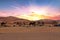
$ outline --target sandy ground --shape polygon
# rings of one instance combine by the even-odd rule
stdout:
[[[32,32],[28,33],[4,33],[0,34],[0,40],[60,40],[60,32],[41,32],[37,33],[39,32],[35,33],[30,33]]]
[[[18,33],[23,32],[21,33],[28,32],[60,32],[60,27],[27,27],[29,28],[23,27],[4,27],[0,28],[0,33]]]
[[[22,27],[2,27],[4,28],[0,28],[0,40],[60,40],[60,27],[28,27],[30,28]]]

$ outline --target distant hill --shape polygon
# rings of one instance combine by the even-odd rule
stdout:
[[[57,20],[45,19],[38,20],[36,21],[32,21],[25,19],[15,17],[11,16],[7,17],[0,17],[0,28],[1,26],[5,26],[9,27],[7,26],[11,27],[15,26],[13,27],[17,26],[15,27],[20,26],[40,26],[46,24],[55,24],[60,21],[59,19],[59,21]]]
[[[9,17],[0,17],[0,21],[4,21],[2,20],[7,21],[5,20],[9,21],[7,20],[12,21],[20,21],[18,20],[23,21],[30,21],[30,20],[19,18],[11,16],[7,16]],[[41,20],[36,20],[39,21],[55,21],[51,19],[39,19]],[[56,20],[56,21],[60,21],[60,20]]]
[[[0,17],[0,21],[12,22],[17,21],[30,21],[28,20],[19,18],[11,16],[7,17]]]
[[[4,27],[5,26],[7,25],[9,26],[13,26],[16,25],[14,26],[21,25],[25,25],[23,23],[27,24],[27,23],[31,21],[28,20],[19,18],[11,16],[7,17],[0,17],[0,27],[2,23]]]

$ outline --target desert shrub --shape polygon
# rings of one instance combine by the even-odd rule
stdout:
[[[1,22],[1,26],[4,27],[8,27],[6,22]]]
[[[38,22],[37,26],[44,26],[44,22]]]
[[[52,24],[55,25],[59,23],[57,21],[53,21]]]
[[[56,25],[53,26],[55,27],[60,27],[60,24],[56,24]]]
[[[15,28],[15,24],[16,25],[20,26],[23,25],[19,22],[15,22],[13,23],[14,25],[13,25]]]
[[[53,21],[53,26],[55,27],[60,26],[60,23],[59,25],[57,21]]]
[[[31,22],[30,21],[29,26],[35,26],[36,24],[35,23],[37,22]]]
[[[42,22],[42,26],[44,26],[44,22]]]

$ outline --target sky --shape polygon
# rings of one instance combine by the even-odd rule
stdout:
[[[0,0],[0,16],[18,16],[19,17],[21,15],[27,15],[25,16],[29,15],[29,16],[33,15],[35,18],[35,14],[38,15],[52,16],[56,16],[55,17],[60,15],[60,0]],[[59,18],[60,18],[60,17],[59,16]]]

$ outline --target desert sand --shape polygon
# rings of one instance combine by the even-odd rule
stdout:
[[[0,40],[60,40],[60,32],[35,32],[31,33],[32,32],[28,33],[1,33],[0,36]]]
[[[0,29],[0,33],[18,33],[23,32],[21,33],[28,32],[60,32],[60,27],[3,27],[1,28]]]
[[[23,27],[2,27],[4,28],[0,28],[0,40],[60,40],[60,28],[58,27],[27,27],[29,28]]]

